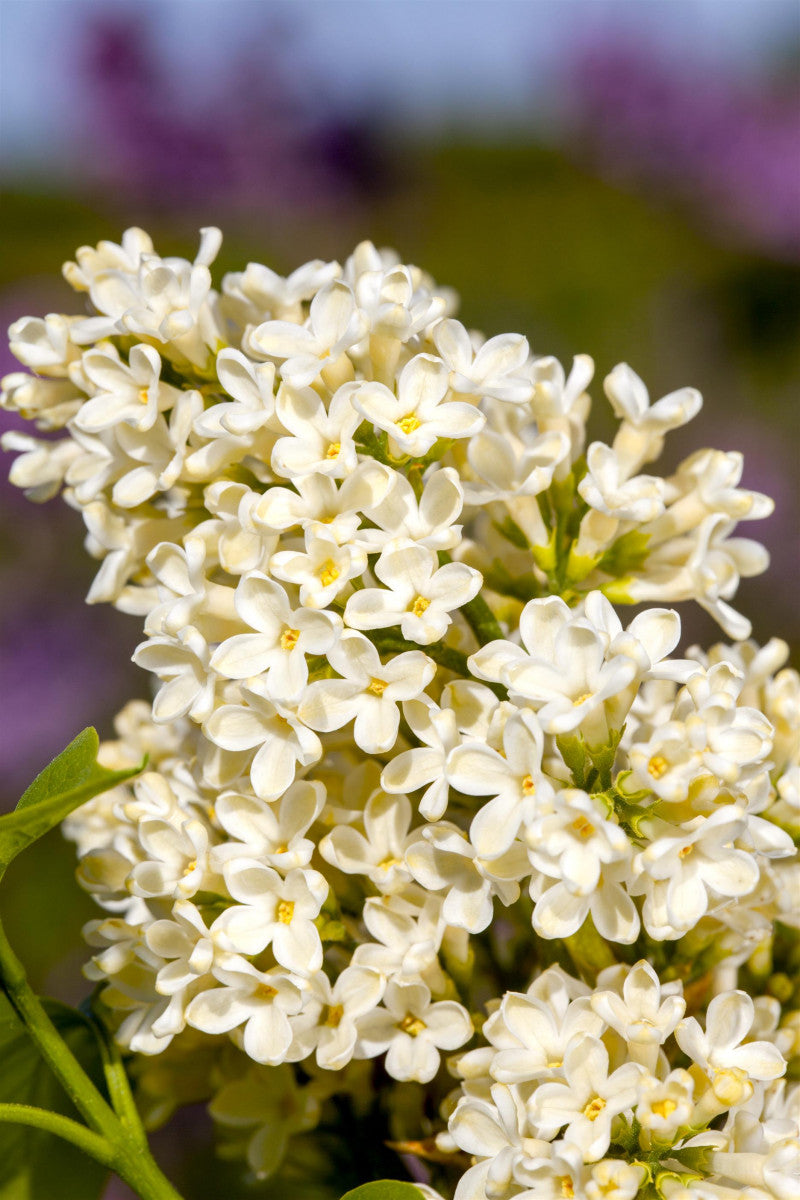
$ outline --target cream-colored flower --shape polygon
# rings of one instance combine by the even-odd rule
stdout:
[[[462,563],[448,563],[440,567],[434,550],[402,538],[398,538],[386,543],[372,571],[386,587],[360,589],[348,599],[344,614],[345,624],[360,630],[371,630],[399,625],[403,637],[424,646],[442,639],[452,621],[450,613],[472,600],[481,588],[482,578],[478,571]]]
[[[435,665],[422,651],[407,651],[382,664],[375,646],[359,633],[347,630],[328,654],[328,661],[342,678],[318,680],[309,685],[298,710],[300,719],[318,732],[328,732],[354,721],[353,736],[357,745],[367,753],[381,753],[390,749],[396,741],[400,717],[398,702],[417,698],[435,675]]]
[[[409,455],[420,458],[427,454],[439,438],[452,439],[469,437],[480,430],[486,419],[478,409],[462,401],[446,400],[449,390],[449,373],[440,360],[423,354],[415,357],[404,367],[398,379],[396,394],[383,384],[366,382],[356,386],[353,392],[353,404],[359,412],[376,426],[389,434],[390,448],[396,456]]]

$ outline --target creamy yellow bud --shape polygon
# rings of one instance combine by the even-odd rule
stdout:
[[[752,1095],[753,1087],[745,1071],[736,1067],[719,1070],[715,1073],[712,1080],[712,1089],[716,1098],[728,1106],[735,1106],[747,1100]]]

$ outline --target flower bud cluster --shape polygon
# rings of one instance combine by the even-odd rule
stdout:
[[[736,971],[772,953],[775,924],[798,929],[796,833],[800,820],[800,683],[778,638],[762,649],[747,641],[750,624],[729,605],[741,577],[765,569],[764,548],[732,535],[738,521],[766,516],[772,502],[740,487],[741,455],[703,449],[666,478],[641,473],[661,452],[665,435],[697,414],[701,396],[687,387],[654,402],[629,366],[615,367],[604,386],[619,425],[611,445],[586,440],[592,361],[581,355],[568,372],[513,333],[484,340],[453,318],[454,298],[418,270],[363,242],[345,264],[312,261],[285,278],[253,262],[213,289],[209,267],[220,245],[218,230],[204,230],[196,260],[160,259],[146,234],[130,229],[119,244],[82,248],[64,273],[94,314],[21,319],[10,328],[12,350],[30,371],[5,377],[1,404],[30,418],[48,437],[7,434],[12,480],[37,500],[59,492],[84,516],[89,552],[101,561],[88,601],[108,601],[144,620],[135,661],[154,677],[154,703],[127,705],[102,756],[110,766],[150,759],[143,776],[87,804],[68,820],[82,883],[106,913],[85,930],[94,952],[86,974],[99,983],[120,1044],[163,1065],[140,1068],[155,1121],[177,1103],[211,1096],[214,1118],[247,1134],[242,1148],[258,1174],[276,1170],[292,1137],[314,1127],[333,1093],[369,1095],[377,1058],[391,1080],[435,1086],[443,1057],[470,1044],[491,995],[484,1047],[463,1053],[453,1068],[463,1084],[436,1154],[474,1160],[456,1189],[457,1200],[539,1196],[632,1197],[650,1181],[668,1197],[689,1171],[734,1187],[749,1153],[769,1159],[768,1177],[785,1178],[783,1134],[768,1135],[761,1109],[783,1103],[775,1001],[747,1009]],[[613,604],[696,599],[739,643],[675,658],[681,623],[672,609],[646,608],[624,626]],[[706,1031],[685,1015],[682,988],[704,979],[710,988]],[[664,984],[645,962],[628,971],[635,946],[672,972]],[[565,955],[588,983],[544,967]],[[768,1186],[748,1167],[747,1187]]]

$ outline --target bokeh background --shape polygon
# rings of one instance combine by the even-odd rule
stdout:
[[[667,467],[702,444],[746,451],[744,483],[776,498],[774,517],[742,531],[766,542],[774,559],[770,574],[742,585],[739,598],[761,642],[777,632],[795,644],[798,630],[798,393],[800,362],[800,7],[796,0],[120,0],[0,0],[4,250],[0,262],[0,315],[6,325],[20,315],[79,310],[58,269],[76,248],[140,224],[153,234],[160,252],[193,254],[200,225],[219,224],[226,234],[219,272],[259,259],[284,272],[313,257],[344,257],[363,237],[391,246],[461,292],[463,320],[488,334],[522,330],[541,353],[594,355],[599,380],[620,359],[630,362],[657,396],[687,383],[701,388],[707,402],[700,418],[670,439]],[[7,461],[0,475],[0,761],[0,805],[10,806],[35,772],[86,723],[108,734],[113,713],[129,697],[146,694],[145,678],[128,661],[140,634],[137,620],[82,603],[93,573],[77,518],[58,500],[34,507],[6,483]],[[82,995],[80,925],[92,912],[73,884],[71,851],[54,834],[10,874],[0,904],[37,985],[74,1001]],[[198,1148],[203,1126],[185,1126],[176,1142],[188,1147],[176,1167],[191,1198],[223,1193]],[[687,612],[687,642],[718,640],[718,630],[701,612]],[[0,344],[2,372],[17,365]]]

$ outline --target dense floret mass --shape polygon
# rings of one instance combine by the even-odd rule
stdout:
[[[85,519],[88,551],[101,562],[89,595],[144,620],[135,661],[153,676],[154,703],[129,703],[102,755],[109,767],[150,759],[141,777],[83,806],[67,823],[80,858],[79,879],[106,914],[88,925],[89,966],[119,1043],[137,1054],[141,1101],[155,1123],[181,1103],[202,1098],[260,1176],[276,1171],[292,1138],[316,1128],[336,1094],[358,1105],[380,1086],[396,1109],[394,1141],[431,1169],[426,1194],[476,1200],[546,1197],[789,1200],[797,1167],[797,1088],[784,1074],[800,1050],[800,1015],[789,971],[799,963],[800,681],[779,638],[756,647],[747,620],[730,605],[741,577],[764,571],[767,552],[735,527],[772,511],[769,498],[741,488],[742,456],[703,448],[666,477],[647,473],[669,433],[698,414],[702,397],[687,386],[653,402],[631,367],[618,365],[603,382],[618,427],[611,444],[586,440],[593,362],[580,355],[568,371],[514,333],[484,339],[454,318],[454,295],[366,242],[343,264],[312,261],[285,278],[255,262],[211,286],[219,231],[204,229],[195,262],[157,256],[147,234],[131,228],[120,243],[81,248],[64,274],[89,303],[91,315],[24,318],[10,327],[12,350],[27,370],[5,377],[1,401],[48,435],[6,434],[12,480],[39,501],[59,492]],[[625,624],[616,607],[689,600],[700,603],[735,642],[676,657],[681,621],[670,607],[646,607]],[[441,1102],[441,1120],[402,1098],[413,1080]]]

